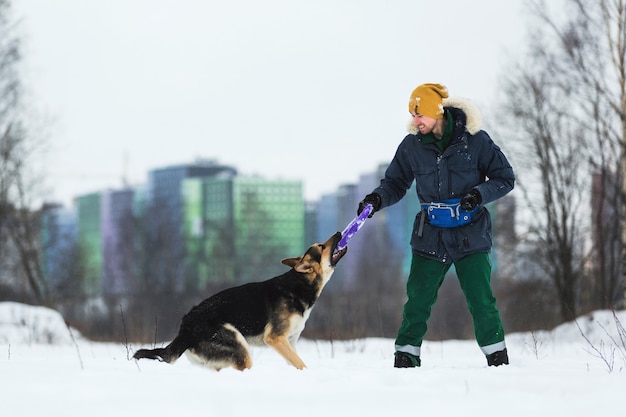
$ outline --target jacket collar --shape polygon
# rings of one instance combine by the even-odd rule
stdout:
[[[447,108],[444,115],[445,119],[444,130],[441,139],[436,139],[432,132],[427,134],[421,134],[420,141],[425,144],[431,143],[435,143],[439,148],[442,151],[446,149],[452,140],[455,135],[455,131],[457,130],[458,120],[457,122],[458,116],[462,116],[463,124],[465,120],[465,116],[459,110],[457,115],[453,115],[450,108]],[[461,133],[465,130],[463,129]]]

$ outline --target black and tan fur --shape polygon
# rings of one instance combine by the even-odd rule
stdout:
[[[173,363],[185,352],[193,362],[218,370],[230,366],[240,370],[249,369],[252,365],[249,346],[267,345],[273,348],[296,368],[303,370],[306,366],[293,347],[303,330],[312,308],[332,274],[337,263],[345,253],[347,249],[334,253],[342,234],[338,232],[323,243],[313,245],[300,257],[283,259],[282,263],[292,268],[286,273],[265,281],[250,283],[224,290],[210,297],[191,309],[183,318],[177,337],[167,347],[154,349],[140,349],[134,355],[134,359],[147,358]]]

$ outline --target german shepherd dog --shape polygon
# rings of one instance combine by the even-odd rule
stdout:
[[[252,362],[249,347],[267,345],[273,348],[298,370],[307,367],[293,347],[304,328],[311,311],[323,288],[330,278],[336,265],[346,252],[347,247],[335,253],[337,245],[341,238],[341,233],[337,232],[324,243],[312,245],[303,256],[283,259],[281,263],[292,268],[285,273],[265,281],[250,283],[227,289],[208,298],[190,310],[183,318],[178,334],[170,344],[163,348],[138,350],[134,355],[135,359],[145,358],[174,363],[185,351],[192,362],[218,370],[230,366],[240,370],[251,368]]]

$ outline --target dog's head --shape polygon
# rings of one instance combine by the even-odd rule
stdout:
[[[285,265],[292,267],[295,271],[306,275],[313,279],[319,276],[326,282],[330,277],[336,265],[347,252],[347,248],[343,248],[342,250],[335,253],[337,246],[342,236],[339,231],[330,237],[326,242],[313,244],[301,257],[289,258],[283,259],[281,262]]]

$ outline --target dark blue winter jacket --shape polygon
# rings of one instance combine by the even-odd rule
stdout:
[[[427,215],[423,209],[416,214],[411,241],[411,246],[414,253],[444,262],[453,262],[471,253],[490,251],[492,246],[492,229],[490,215],[484,205],[503,196],[513,189],[515,178],[512,168],[505,156],[485,131],[480,130],[480,115],[471,102],[460,99],[448,99],[443,102],[445,108],[454,120],[454,133],[448,147],[442,152],[435,143],[423,143],[421,134],[416,131],[406,136],[399,146],[378,187],[372,191],[381,196],[381,209],[394,204],[404,197],[415,179],[417,195],[421,204],[462,197],[474,187],[481,193],[483,207],[475,213],[469,224],[453,228],[442,228],[430,224],[425,216],[422,233],[418,233],[421,217]]]

